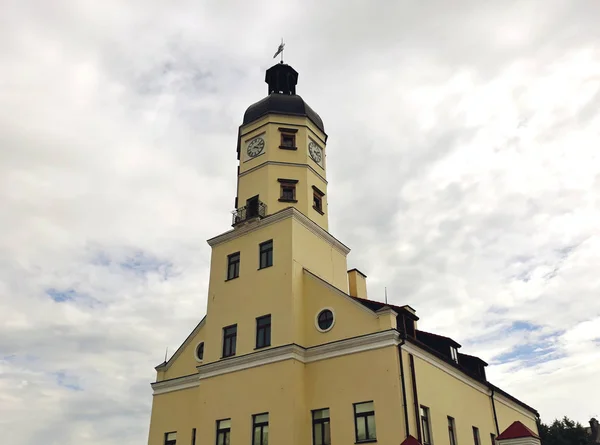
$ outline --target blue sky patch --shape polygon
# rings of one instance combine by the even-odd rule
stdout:
[[[69,375],[63,371],[60,371],[52,373],[58,385],[67,389],[74,391],[82,391],[83,389],[79,384],[77,378]]]
[[[54,301],[60,303],[75,300],[78,296],[77,292],[72,289],[60,290],[51,288],[46,290],[46,294]]]
[[[134,254],[128,257],[123,261],[119,263],[119,266],[124,269],[132,272],[138,275],[144,276],[150,273],[155,273],[161,276],[165,280],[174,275],[172,270],[173,266],[172,262],[160,259],[154,256],[145,253],[141,251],[136,251]]]

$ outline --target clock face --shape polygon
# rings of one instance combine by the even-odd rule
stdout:
[[[265,146],[265,142],[263,138],[261,137],[256,137],[250,141],[247,147],[247,155],[252,158],[253,158],[263,153]]]
[[[321,147],[311,140],[308,145],[308,149],[310,156],[317,164],[321,165],[322,160],[322,156],[323,156]]]

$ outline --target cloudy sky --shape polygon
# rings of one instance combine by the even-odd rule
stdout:
[[[370,297],[382,300],[386,286],[392,303],[413,305],[421,317],[420,328],[455,337],[467,353],[479,354],[489,362],[489,379],[538,409],[546,422],[565,414],[583,423],[600,412],[600,41],[599,2],[565,0],[461,2],[371,1],[113,0],[1,0],[0,27],[0,431],[7,444],[140,444],[147,440],[154,366],[162,361],[167,346],[173,352],[205,313],[209,252],[205,240],[228,229],[235,194],[236,136],[245,108],[265,95],[264,73],[282,35],[286,40],[286,60],[300,72],[298,91],[323,118],[328,135],[330,232],[353,249],[348,264],[367,273]]]

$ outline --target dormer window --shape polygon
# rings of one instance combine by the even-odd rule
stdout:
[[[451,357],[454,362],[457,363],[458,363],[458,355],[457,348],[450,346]]]

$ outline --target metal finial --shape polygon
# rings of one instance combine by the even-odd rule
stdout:
[[[276,53],[274,54],[273,58],[276,58],[277,56],[277,55],[281,54],[281,62],[283,65],[283,52],[285,45],[283,38],[282,38],[279,46]]]

